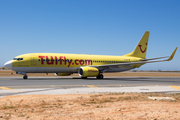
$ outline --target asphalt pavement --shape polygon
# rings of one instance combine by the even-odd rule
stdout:
[[[180,78],[178,77],[107,77],[103,79],[87,78],[89,79],[82,79],[78,77],[73,77],[75,78],[69,77],[29,77],[29,78],[25,80],[20,77],[0,77],[0,97],[6,96],[9,95],[19,95],[40,94],[77,94],[98,93],[102,93],[117,92],[115,93],[124,92],[151,92],[172,93],[180,93]]]

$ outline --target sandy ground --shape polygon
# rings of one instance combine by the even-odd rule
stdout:
[[[180,72],[119,72],[115,73],[105,73],[103,74],[105,78],[106,77],[113,77],[111,76],[116,77],[180,77]],[[0,70],[0,76],[24,76],[22,75],[16,74],[16,72],[9,70]],[[47,73],[49,74],[41,73],[28,73],[28,76],[45,76],[49,77],[47,76],[53,77],[51,76],[55,77],[55,74],[53,73]],[[70,76],[75,77],[79,77],[79,75],[77,74],[73,74]],[[60,77],[62,76],[58,76],[56,77]]]
[[[180,94],[167,94],[143,93],[139,94],[125,93],[110,93],[108,94],[80,94],[58,95],[36,95],[14,96],[8,96],[0,99],[0,119],[25,120],[71,120],[129,120],[180,120]],[[162,101],[154,100],[150,100],[147,96],[167,96],[175,98],[177,100],[160,100]]]
[[[180,94],[171,94],[149,93],[111,93],[107,94],[79,94],[57,95],[30,95],[8,96],[0,98],[0,120],[32,120],[70,120],[68,119],[75,120],[180,120]],[[132,77],[136,76],[149,77],[180,77],[180,73],[157,73],[135,72],[125,72],[121,73],[107,73],[103,76],[126,77]],[[16,75],[15,72],[7,70],[0,70],[0,76],[22,76],[20,75]],[[172,97],[176,100],[151,100],[148,98],[149,96],[168,97]],[[54,76],[54,74],[29,74],[29,76]],[[75,74],[74,76],[79,76]]]

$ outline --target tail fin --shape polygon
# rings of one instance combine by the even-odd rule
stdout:
[[[146,31],[143,36],[134,50],[134,51],[128,54],[124,55],[125,56],[139,57],[145,59],[146,55],[148,42],[149,36],[149,31]]]

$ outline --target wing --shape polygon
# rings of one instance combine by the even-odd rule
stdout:
[[[152,63],[157,62],[161,62],[168,61],[172,60],[175,54],[178,47],[176,47],[176,48],[171,55],[171,56],[162,57],[147,59],[143,59],[142,61],[132,62],[121,63],[111,64],[100,65],[92,66],[89,67],[95,67],[101,70],[102,69],[104,69],[110,67],[116,67],[121,66],[128,67],[132,67],[132,65],[139,64]],[[162,59],[163,58],[167,58],[169,59],[161,60],[154,60],[157,59]]]

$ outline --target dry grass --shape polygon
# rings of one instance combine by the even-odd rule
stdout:
[[[77,120],[117,120],[121,119],[126,120],[143,120],[147,119],[154,120],[160,120],[169,119],[173,120],[176,119],[180,119],[180,94],[173,94],[151,93],[135,93],[137,94],[129,93],[110,93],[106,94],[83,94],[61,95],[33,95],[11,96],[7,96],[0,99],[0,120],[12,120],[20,120],[18,119],[24,120],[28,119],[29,120],[50,120],[48,119],[57,120],[59,119],[64,120],[70,119]],[[147,77],[180,77],[180,73],[164,73],[159,72],[155,73],[137,72],[124,72],[120,73],[105,73],[104,76],[128,77],[132,76],[132,77],[136,76]],[[148,96],[159,97],[172,97],[176,100],[165,100],[155,101],[148,99]],[[0,76],[22,76],[20,75],[16,75],[14,71],[2,70],[0,72]],[[30,76],[54,76],[53,73],[47,75],[43,73],[41,74],[33,74],[27,74]],[[74,76],[78,76],[76,73],[73,77]]]
[[[0,99],[0,119],[27,119],[31,120],[35,119],[37,120],[42,119],[58,119],[65,120],[70,119],[77,120],[82,119],[87,120],[91,119],[92,120],[113,120],[126,119],[128,120],[133,119],[137,120],[150,119],[180,119],[180,94],[173,94],[151,93],[135,93],[137,94],[129,93],[110,93],[106,94],[86,94],[64,95],[36,95],[14,96],[8,96]],[[175,101],[169,100],[155,101],[148,99],[148,96],[153,96],[172,97],[176,99]]]

